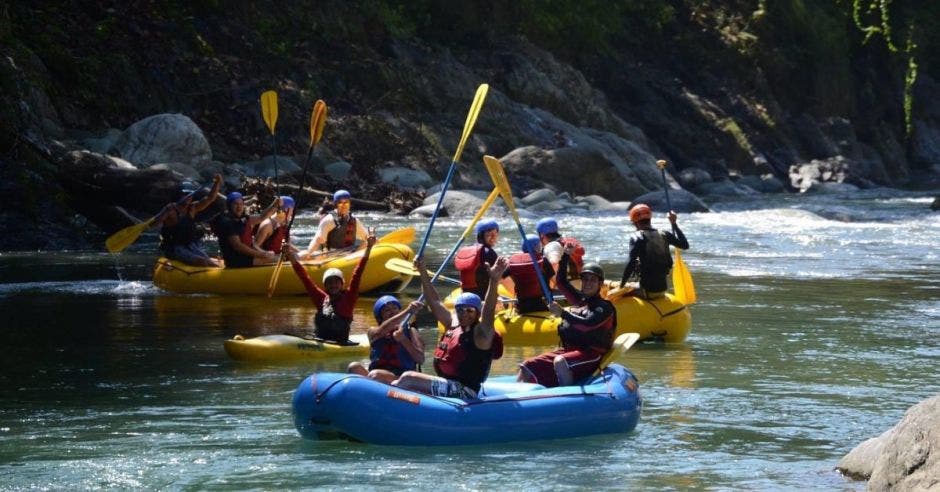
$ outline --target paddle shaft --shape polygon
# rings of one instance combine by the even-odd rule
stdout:
[[[667,213],[672,211],[671,202],[669,197],[667,181],[666,182],[665,165],[659,169],[661,169],[661,174],[664,188],[664,192],[668,210]],[[672,226],[673,234],[676,235],[676,225],[670,221]]]

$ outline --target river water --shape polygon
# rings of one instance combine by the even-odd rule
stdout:
[[[862,485],[844,480],[832,467],[855,445],[893,426],[908,407],[940,391],[940,214],[929,212],[929,197],[874,191],[847,198],[774,196],[714,203],[715,213],[682,215],[679,220],[693,247],[683,256],[693,275],[700,301],[693,309],[693,331],[681,345],[641,344],[621,360],[638,374],[646,404],[636,432],[583,439],[451,448],[381,447],[341,441],[304,442],[293,429],[290,406],[292,389],[311,371],[342,371],[347,360],[298,365],[244,365],[226,358],[221,342],[237,333],[248,335],[302,331],[315,311],[306,298],[263,298],[173,295],[154,288],[149,281],[156,239],[149,235],[116,259],[102,252],[3,253],[0,257],[0,303],[5,349],[0,368],[0,489],[298,489],[302,488],[455,489],[859,489]],[[613,277],[620,274],[629,229],[625,216],[559,216],[563,231],[579,237]],[[446,254],[465,224],[446,218],[437,221],[428,252],[431,265]],[[516,362],[541,348],[513,347],[494,366],[495,374],[514,374]],[[407,223],[406,218],[366,215],[383,233]],[[519,245],[510,219],[503,218],[502,252]],[[373,299],[361,300],[354,331],[364,331]],[[313,222],[300,218],[299,236],[310,238]],[[427,346],[434,346],[435,331],[422,330]]]

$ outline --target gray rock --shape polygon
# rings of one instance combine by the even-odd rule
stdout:
[[[888,437],[895,429],[891,429],[879,436],[865,441],[857,446],[840,460],[835,468],[846,476],[855,480],[868,480],[871,476],[876,462],[883,451]]]
[[[444,197],[442,208],[446,210],[448,216],[472,216],[479,210],[489,192],[473,190],[448,190]],[[430,207],[432,213],[440,194],[435,194],[425,198],[423,206],[414,210],[423,209]],[[500,216],[504,215],[503,209],[494,203],[487,212],[487,216]]]
[[[608,207],[612,204],[610,201],[598,195],[589,195],[585,196],[579,196],[575,197],[575,201],[581,203],[587,204],[589,208],[593,210],[598,209],[603,209]]]
[[[533,191],[521,199],[520,202],[527,207],[542,202],[555,200],[559,198],[551,189],[544,188]]]
[[[899,423],[888,434],[883,450],[875,463],[868,485],[869,490],[890,490],[907,491],[936,490],[940,485],[940,394],[910,408]]]
[[[337,161],[326,165],[324,169],[327,174],[333,179],[337,181],[340,181],[346,178],[351,170],[352,166],[351,164],[345,161]]]
[[[669,196],[672,209],[678,213],[706,212],[711,211],[703,201],[695,195],[685,190],[670,190]],[[637,203],[644,203],[650,206],[655,212],[668,213],[665,195],[662,191],[655,191],[637,197],[631,202],[631,206]]]
[[[706,170],[696,167],[690,167],[679,172],[677,179],[681,186],[688,189],[696,189],[699,185],[710,182],[712,181],[712,177]]]
[[[201,129],[187,116],[180,114],[159,114],[148,117],[133,124],[119,137],[110,151],[115,154],[139,166],[170,162],[181,162],[195,167],[212,159],[211,149]]]
[[[161,163],[148,166],[148,168],[159,170],[168,170],[176,172],[191,181],[198,183],[202,178],[199,172],[190,166],[180,163]]]
[[[866,177],[872,174],[871,168],[876,165],[871,161],[850,159],[840,155],[822,160],[814,159],[808,163],[804,163],[792,165],[789,170],[789,176],[792,186],[803,192],[807,191],[817,183],[847,183],[859,187],[870,188],[875,186],[873,182]]]
[[[257,161],[246,162],[242,164],[244,171],[247,176],[262,178],[275,178],[275,160],[277,167],[277,175],[282,176],[288,173],[302,172],[302,169],[292,157],[283,155],[274,156],[272,155],[267,155]]]
[[[378,170],[379,177],[383,182],[393,184],[401,188],[412,190],[422,189],[432,185],[433,181],[429,174],[424,171],[401,167],[391,167],[387,168],[382,168]]]
[[[115,167],[123,169],[138,169],[133,164],[125,160],[115,156],[105,155],[104,157],[111,161],[112,165]]]
[[[784,191],[784,186],[782,182],[771,174],[767,174],[762,176],[748,175],[741,177],[735,184],[746,186],[762,193],[779,193]]]
[[[807,193],[812,193],[838,195],[847,195],[859,191],[859,187],[846,183],[823,182],[821,183],[817,182],[812,184],[811,186],[803,191]]]
[[[696,192],[705,195],[728,197],[735,196],[751,196],[759,193],[748,186],[733,182],[729,179],[722,179],[724,180],[707,183],[703,183],[696,188]]]
[[[940,196],[939,196],[934,199],[934,200],[931,205],[931,210],[936,211],[940,210]]]
[[[409,212],[409,217],[417,217],[430,218],[436,208],[436,204],[429,204],[427,205],[423,205],[414,209]],[[448,216],[446,208],[444,209],[437,215],[440,217],[444,217]]]

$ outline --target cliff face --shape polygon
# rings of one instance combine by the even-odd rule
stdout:
[[[432,0],[405,2],[371,0],[360,2],[227,3],[232,2],[129,2],[109,6],[96,2],[17,2],[0,7],[0,101],[4,195],[11,205],[0,218],[5,228],[36,219],[63,229],[90,230],[83,216],[108,229],[115,226],[78,207],[62,177],[71,173],[67,151],[82,147],[113,155],[115,134],[142,119],[158,113],[180,113],[192,119],[210,142],[212,161],[196,171],[229,171],[270,153],[270,137],[259,114],[259,93],[272,88],[279,92],[278,154],[305,155],[311,104],[320,98],[331,106],[326,135],[314,161],[314,186],[360,188],[365,198],[381,200],[391,188],[375,185],[387,167],[412,168],[442,179],[457,142],[475,87],[485,81],[493,87],[462,161],[458,186],[485,186],[487,179],[479,162],[483,153],[502,156],[520,147],[573,147],[578,152],[539,165],[567,165],[585,159],[617,169],[614,186],[628,200],[657,187],[651,168],[656,157],[670,160],[672,171],[706,172],[709,180],[768,175],[787,183],[814,159],[836,159],[848,183],[900,186],[935,175],[940,151],[940,92],[936,83],[938,35],[904,22],[914,18],[920,27],[940,23],[940,7],[895,2],[896,37],[910,31],[919,45],[908,53],[891,51],[883,36],[865,42],[846,2],[720,2],[650,1],[638,2],[469,2],[459,10]],[[910,111],[905,112],[905,84],[912,53],[919,66]],[[527,162],[515,162],[513,179],[520,188],[541,186],[541,182],[523,172]],[[164,196],[155,196],[150,203],[114,203],[137,214],[152,213]],[[50,241],[20,243],[6,239],[0,249],[45,247]],[[348,162],[349,174],[328,174],[326,164]],[[566,192],[564,181],[547,183]],[[77,247],[95,240],[77,237]]]

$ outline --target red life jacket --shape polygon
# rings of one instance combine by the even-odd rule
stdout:
[[[510,256],[509,274],[515,285],[516,296],[520,299],[527,298],[537,298],[542,296],[539,280],[533,267],[530,255],[527,253],[517,253]],[[541,254],[536,254],[539,269],[542,269],[544,263]]]
[[[253,238],[255,230],[255,227],[249,227],[247,218],[245,218],[244,224],[241,232],[239,236],[240,241],[244,244],[248,246],[253,246]]]
[[[581,243],[577,239],[570,237],[562,237],[557,240],[564,246],[571,245],[575,248],[569,256],[570,256],[568,275],[570,279],[577,279],[582,269],[583,270],[585,250]]]
[[[350,215],[343,219],[339,218],[337,214],[333,211],[332,215],[334,223],[334,229],[327,235],[326,246],[329,249],[336,249],[351,246],[355,243],[356,238],[357,224],[356,218]]]
[[[287,240],[287,226],[282,225],[276,228],[275,228],[271,235],[262,243],[262,249],[274,252],[279,254],[283,243]]]
[[[477,271],[482,265],[482,258],[484,245],[478,243],[471,246],[467,246],[459,249],[454,259],[454,264],[460,274],[461,286],[464,291],[474,290],[478,287],[477,282]]]
[[[416,363],[407,350],[398,342],[394,338],[391,333],[383,337],[373,341],[371,345],[370,356],[371,362],[369,366],[369,370],[378,369],[383,369],[388,370],[398,375],[406,371],[415,369]]]
[[[479,391],[482,383],[488,375],[492,360],[499,359],[503,352],[503,344],[501,335],[495,331],[490,350],[481,350],[477,348],[473,339],[475,324],[466,332],[461,326],[447,330],[442,336],[434,354],[434,367],[438,376],[457,381],[475,391]]]

